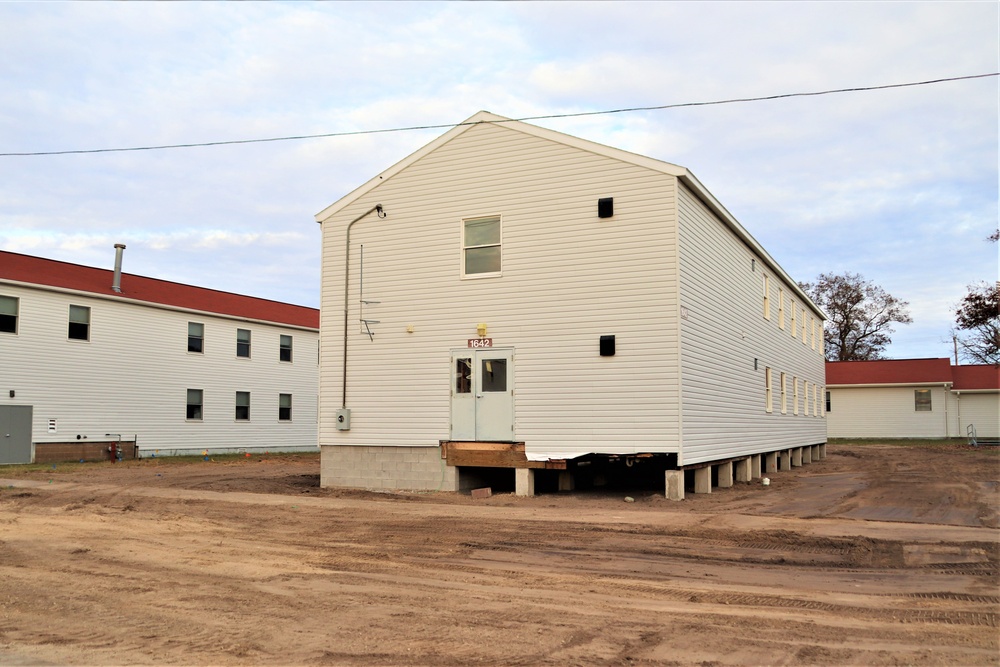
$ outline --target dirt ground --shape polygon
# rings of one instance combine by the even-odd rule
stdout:
[[[0,471],[0,665],[1000,665],[1000,453],[994,448],[830,444],[827,459],[756,482],[672,502],[648,491],[628,493],[564,493],[525,498],[504,494],[481,500],[458,494],[380,493],[319,489],[319,456],[295,455],[178,463],[161,459]]]

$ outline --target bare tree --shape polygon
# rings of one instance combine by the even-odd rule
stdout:
[[[957,329],[966,332],[964,336],[955,336],[964,358],[972,363],[1000,365],[1000,282],[991,285],[985,281],[968,286],[968,292],[958,305],[955,312]],[[1000,240],[1000,228],[986,240],[993,242]]]
[[[859,274],[846,273],[838,275],[824,273],[818,276],[815,283],[800,283],[800,287],[829,315],[824,332],[826,359],[830,361],[882,360],[885,347],[891,343],[890,334],[894,332],[893,324],[907,324],[913,322],[908,310],[908,302],[898,299]]]
[[[968,286],[968,292],[955,311],[957,328],[967,333],[958,337],[957,341],[963,357],[972,363],[1000,365],[1000,295],[1000,283],[993,285],[983,282]]]

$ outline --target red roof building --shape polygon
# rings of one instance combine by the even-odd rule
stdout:
[[[113,291],[114,271],[91,267],[0,250],[0,280],[79,291],[118,299],[140,301],[153,304],[313,329],[319,329],[319,310],[311,308],[125,273],[120,276],[121,293]]]
[[[980,439],[997,437],[1000,432],[1000,366],[990,365],[953,366],[947,358],[826,362],[828,436],[832,438],[924,438],[969,437],[975,432]]]

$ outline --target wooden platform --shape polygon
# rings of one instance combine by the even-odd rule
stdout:
[[[566,460],[530,461],[525,456],[525,443],[519,442],[440,441],[442,456],[449,466],[477,467],[547,469],[566,470]]]

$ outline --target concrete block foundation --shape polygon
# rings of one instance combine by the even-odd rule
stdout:
[[[752,478],[752,459],[743,459],[735,462],[735,482],[750,482]]]
[[[458,468],[447,465],[441,454],[441,447],[397,447],[329,445],[321,447],[320,482],[321,487],[438,491],[459,491]]]
[[[515,494],[518,496],[526,496],[530,497],[535,495],[535,470],[528,468],[517,468],[515,471]]]
[[[666,495],[667,499],[676,501],[683,500],[685,496],[684,470],[667,470],[665,473],[665,479]]]

